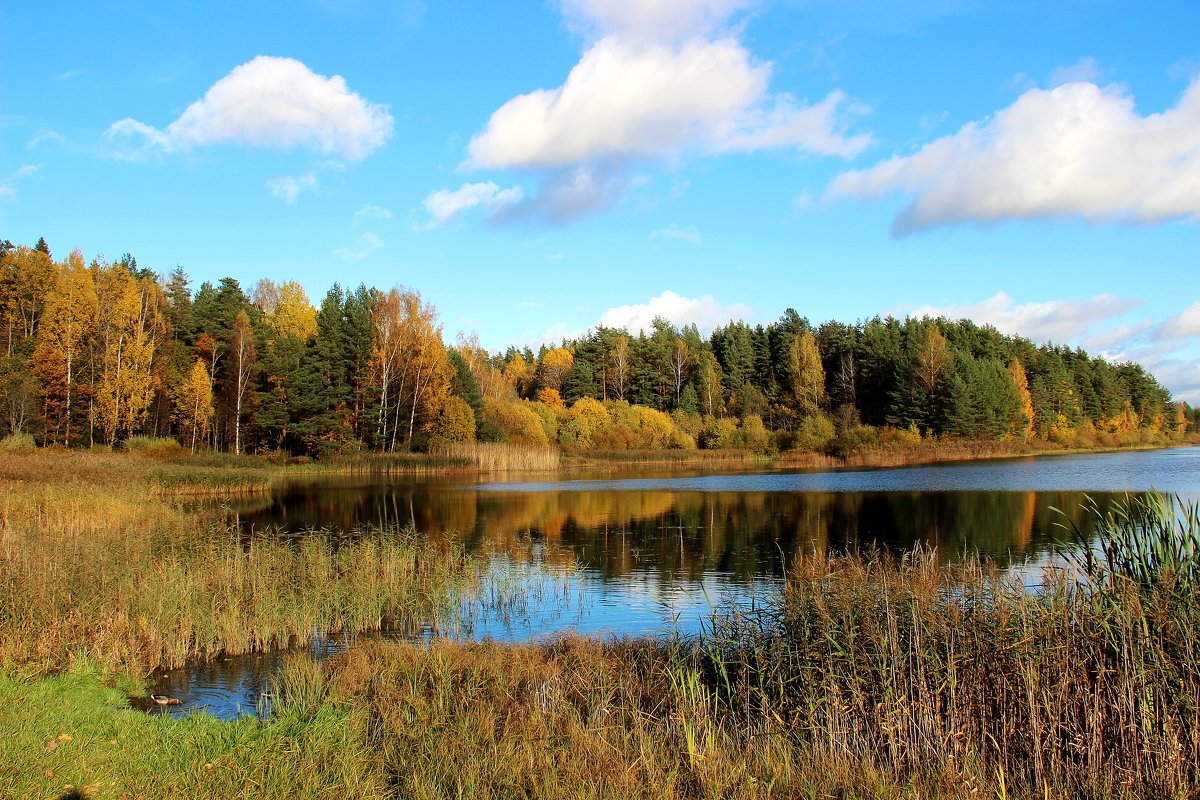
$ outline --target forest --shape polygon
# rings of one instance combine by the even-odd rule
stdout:
[[[0,433],[46,445],[77,447],[120,445],[138,437],[173,439],[186,449],[316,456],[365,452],[422,451],[473,441],[559,447],[568,452],[655,449],[735,449],[767,453],[794,450],[838,453],[878,441],[914,442],[945,439],[1044,441],[1062,446],[1089,447],[1164,441],[1200,428],[1200,410],[1178,402],[1138,363],[1114,364],[1076,348],[1036,343],[966,320],[873,318],[851,324],[829,321],[815,327],[791,308],[767,326],[732,322],[703,337],[694,325],[678,328],[660,318],[645,333],[602,327],[559,343],[490,353],[469,333],[447,345],[436,308],[414,289],[333,286],[315,307],[298,282],[261,280],[247,290],[231,277],[193,289],[182,267],[163,275],[142,267],[129,253],[113,262],[74,250],[58,261],[42,238],[32,247],[0,240]]]

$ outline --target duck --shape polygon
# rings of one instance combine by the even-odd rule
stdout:
[[[149,694],[149,700],[154,703],[161,706],[174,705],[181,705],[181,700],[163,695]]]

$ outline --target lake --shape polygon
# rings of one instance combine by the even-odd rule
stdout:
[[[1090,520],[1080,512],[1086,493],[1103,505],[1126,492],[1160,491],[1200,500],[1200,447],[1164,450],[1010,459],[870,470],[699,473],[684,470],[636,471],[548,479],[545,475],[490,480],[400,476],[335,477],[287,484],[265,500],[229,507],[228,515],[250,535],[310,536],[344,532],[369,524],[410,525],[431,536],[453,540],[487,563],[494,586],[520,601],[466,606],[450,635],[521,642],[569,630],[592,635],[695,633],[716,604],[748,601],[778,588],[790,559],[808,553],[878,547],[893,550],[932,546],[945,561],[978,552],[1034,582],[1045,564],[1055,563],[1071,534],[1061,526],[1074,523],[1091,536]],[[184,700],[171,714],[203,707],[223,717],[253,711],[280,654],[257,654],[161,674],[154,690]],[[308,647],[317,658],[346,647],[347,640],[316,636]],[[429,637],[429,629],[388,631],[382,634],[410,638]]]

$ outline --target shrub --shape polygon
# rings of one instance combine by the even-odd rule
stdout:
[[[36,449],[36,443],[32,435],[22,432],[8,435],[0,440],[0,452],[5,453],[20,453],[32,451]]]
[[[833,422],[823,414],[817,413],[804,418],[798,427],[793,438],[793,447],[798,450],[814,452],[825,450],[834,439],[835,431]]]
[[[760,416],[751,414],[746,416],[742,423],[739,436],[742,446],[759,453],[766,453],[772,451],[775,445],[775,440],[771,432],[767,430]]]
[[[451,396],[446,401],[431,431],[431,446],[439,446],[475,441],[475,422],[474,413],[469,404],[461,397]]]

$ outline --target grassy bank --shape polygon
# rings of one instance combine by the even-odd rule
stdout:
[[[126,694],[133,686],[109,687],[109,679],[82,661],[68,672],[34,681],[18,681],[0,675],[0,796],[14,800],[157,798],[382,798],[390,796],[384,779],[355,729],[348,709],[331,705],[317,714],[302,717],[283,715],[265,724],[251,719],[224,723],[201,713],[181,719],[149,715],[127,708]]]

